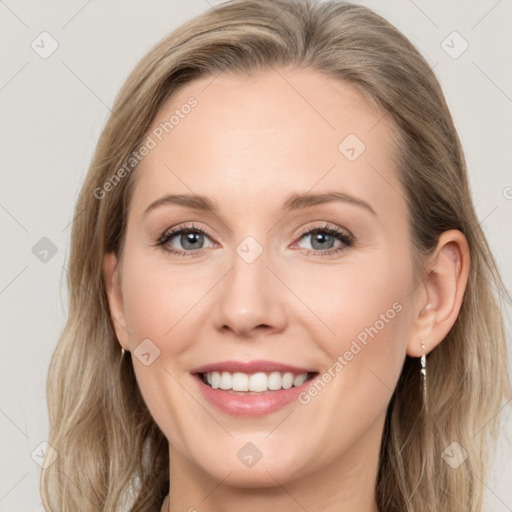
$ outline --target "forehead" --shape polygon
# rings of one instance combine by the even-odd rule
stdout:
[[[242,76],[223,73],[217,76],[203,77],[184,86],[162,106],[147,133],[155,145],[139,164],[132,206],[135,210],[144,208],[151,201],[166,193],[194,193],[219,198],[216,202],[243,209],[255,207],[265,198],[268,206],[291,192],[318,191],[336,189],[360,196],[384,210],[388,201],[397,202],[398,184],[394,162],[393,133],[389,120],[381,111],[367,103],[362,95],[351,85],[311,70],[275,70],[271,69]]]

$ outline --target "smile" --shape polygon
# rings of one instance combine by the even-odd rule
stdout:
[[[231,390],[235,392],[256,392],[277,391],[283,389],[288,389],[302,385],[311,376],[308,372],[296,375],[290,372],[283,373],[275,371],[268,374],[263,372],[248,374],[240,372],[231,373],[226,371],[222,372],[215,371],[201,374],[203,381],[213,389],[219,389],[227,391]]]
[[[254,416],[272,413],[296,400],[300,392],[309,385],[311,380],[318,375],[318,371],[267,361],[240,362],[232,361],[226,361],[196,368],[192,373],[204,397],[211,404],[225,413],[238,416]]]

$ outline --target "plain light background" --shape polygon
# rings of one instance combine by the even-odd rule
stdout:
[[[36,461],[48,434],[45,383],[49,361],[66,318],[67,294],[65,283],[69,252],[70,223],[77,194],[116,93],[135,64],[159,39],[186,20],[221,2],[217,1],[117,1],[82,0],[43,2],[12,0],[0,0],[0,149],[1,159],[0,220],[3,246],[0,274],[1,339],[0,380],[0,512],[42,511],[38,490],[40,469]],[[512,4],[510,0],[441,1],[414,0],[374,1],[359,2],[376,10],[408,36],[427,59],[441,82],[465,149],[476,209],[510,293],[512,280]],[[511,403],[500,412],[504,425],[493,473],[486,483],[486,511],[512,511],[512,450],[509,438],[512,432]],[[51,38],[59,44],[54,53],[44,59],[30,46],[37,43],[45,36],[45,50],[50,49]],[[43,262],[37,250],[44,236],[55,246]],[[511,307],[506,310],[510,348]]]

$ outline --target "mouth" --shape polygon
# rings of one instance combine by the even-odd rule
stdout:
[[[191,372],[206,400],[226,414],[238,416],[257,416],[271,413],[293,402],[304,389],[309,386],[311,381],[319,375],[319,371],[267,361],[238,362],[232,361],[227,361],[199,367]]]
[[[205,372],[197,374],[204,384],[208,386],[212,389],[217,389],[234,394],[258,394],[283,390],[287,390],[292,388],[302,386],[304,383],[318,375],[318,372],[307,372],[296,374],[289,372],[281,372],[277,371],[269,372],[259,372],[250,374],[241,372],[214,371],[212,372]]]

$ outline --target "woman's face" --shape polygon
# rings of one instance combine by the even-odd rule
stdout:
[[[386,410],[405,358],[414,311],[413,277],[405,196],[396,176],[388,117],[367,104],[353,87],[311,71],[271,70],[244,77],[226,75],[203,78],[185,86],[164,105],[147,134],[147,154],[140,163],[130,208],[120,271],[122,305],[111,298],[119,341],[131,352],[137,380],[151,414],[170,443],[171,464],[200,476],[244,486],[271,486],[325,470],[351,472],[363,464],[375,469]]]

